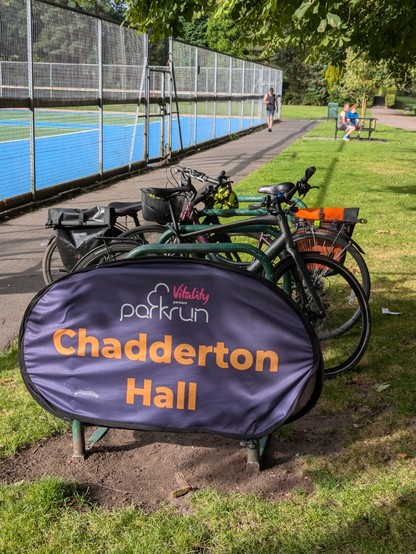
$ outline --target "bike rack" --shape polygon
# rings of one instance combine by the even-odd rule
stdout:
[[[251,256],[256,257],[263,267],[265,278],[273,283],[274,275],[274,270],[271,262],[264,253],[254,246],[246,244],[234,243],[193,243],[191,244],[150,244],[137,247],[132,250],[127,254],[126,258],[130,259],[145,256],[151,254],[208,254],[237,252],[249,254]],[[85,425],[81,422],[77,420],[72,420],[73,459],[85,459],[87,452],[87,446],[90,447],[97,443],[107,432],[110,429],[106,427],[98,427],[86,442],[85,437]],[[247,469],[260,470],[263,455],[268,441],[269,434],[258,439],[250,439],[242,443],[246,448],[247,459],[246,464]],[[195,229],[195,225],[191,228]]]

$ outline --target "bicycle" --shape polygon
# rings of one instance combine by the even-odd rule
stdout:
[[[138,214],[141,209],[141,202],[112,202],[107,207],[78,210],[71,208],[54,208],[50,210],[46,227],[53,227],[54,233],[49,239],[42,260],[42,273],[45,284],[47,285],[69,273],[78,260],[88,251],[98,245],[99,237],[107,236],[116,237],[127,231],[130,227],[128,223],[128,217],[132,220],[135,227],[140,225]],[[91,237],[87,237],[86,229],[96,228],[97,232]],[[89,219],[93,219],[100,210],[101,219],[97,218],[93,225],[88,225]],[[69,254],[66,250],[65,241],[74,247]],[[77,234],[82,236],[77,241]],[[92,210],[93,214],[88,212]]]
[[[278,260],[281,254],[284,258],[275,265],[275,280],[292,298],[306,315],[316,331],[323,350],[325,375],[330,377],[354,367],[363,356],[368,344],[371,330],[370,311],[363,290],[353,275],[337,261],[314,253],[301,253],[297,251],[288,220],[290,209],[285,211],[282,206],[283,203],[291,204],[295,192],[302,193],[310,187],[308,180],[313,173],[310,169],[297,184],[287,183],[260,188],[259,192],[267,195],[269,199],[269,215],[255,217],[245,221],[214,225],[178,225],[158,226],[161,241],[166,242],[173,239],[179,241],[200,241],[203,236],[206,243],[227,233],[239,232],[266,232],[271,235],[275,226],[279,226],[280,234],[264,251],[269,259]],[[101,248],[101,260],[97,252],[88,254],[74,269],[90,267],[94,256],[96,262],[100,263],[112,251],[116,260],[117,256],[126,257],[133,257],[138,254],[163,252],[169,254],[169,245],[133,247],[134,241],[129,243],[123,242],[110,244]],[[176,189],[164,189],[164,199],[169,202],[184,191]],[[244,266],[247,270],[259,272],[259,262],[244,260]],[[172,219],[176,217],[172,209]]]
[[[169,189],[143,189],[146,196],[144,219],[153,223],[136,227],[116,235],[117,240],[134,239],[138,245],[156,242],[165,230],[161,225],[194,224],[204,223],[219,224],[221,218],[262,215],[267,213],[267,198],[256,196],[237,197],[232,188],[232,182],[223,170],[216,180],[196,170],[179,166],[172,166],[170,170],[171,178],[175,186],[174,191],[182,201],[174,207],[176,213],[171,214],[169,206]],[[369,298],[371,282],[369,272],[363,256],[363,251],[351,237],[355,223],[364,222],[355,216],[355,220],[342,221],[312,220],[312,213],[306,213],[306,219],[293,212],[291,219],[295,226],[294,239],[300,250],[313,251],[333,257],[345,265],[357,278],[362,286],[367,298]],[[264,232],[231,234],[227,237],[223,236],[222,240],[238,242],[248,242],[260,248],[265,248],[278,236],[278,232],[269,229],[268,234]],[[85,259],[94,265],[96,254],[99,263],[116,258],[129,250],[129,246],[108,246],[108,242],[113,233],[103,237],[105,253],[99,248]],[[301,207],[299,214],[309,211],[301,199],[291,197],[292,206]],[[198,193],[192,183],[192,179],[208,184],[203,191]],[[260,204],[243,209],[238,207],[238,200],[245,202],[260,201]],[[229,260],[235,258],[239,262],[240,254],[234,253],[226,255]],[[156,203],[155,209],[148,203],[152,197]],[[58,272],[63,273],[58,259]],[[204,206],[201,210],[196,207],[202,202]],[[346,209],[345,212],[358,211],[358,209]],[[183,207],[184,195],[188,196]],[[319,223],[318,231],[315,223]],[[304,189],[303,196],[308,192]],[[44,259],[48,262],[46,254]],[[329,210],[323,209],[325,213]]]

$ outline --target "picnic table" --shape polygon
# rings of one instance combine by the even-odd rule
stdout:
[[[407,104],[404,108],[404,111],[414,112],[415,116],[416,114],[416,105]]]
[[[368,133],[367,137],[369,141],[370,139],[371,141],[371,136],[374,131],[376,131],[376,126],[377,118],[371,117],[361,117],[358,119],[358,123],[364,124],[361,130],[361,133],[365,133],[364,132]],[[338,122],[336,117],[335,119],[335,133],[334,138],[336,141],[339,130],[337,124]]]

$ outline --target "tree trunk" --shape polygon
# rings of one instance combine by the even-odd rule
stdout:
[[[361,117],[365,118],[364,117],[366,116],[367,102],[366,97],[364,94],[361,100]]]

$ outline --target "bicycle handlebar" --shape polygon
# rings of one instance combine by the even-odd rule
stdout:
[[[215,185],[221,185],[224,181],[231,182],[226,174],[224,170],[221,171],[219,177],[215,179],[203,173],[191,168],[176,166],[175,170],[178,172],[194,178],[202,182],[206,182]]]

